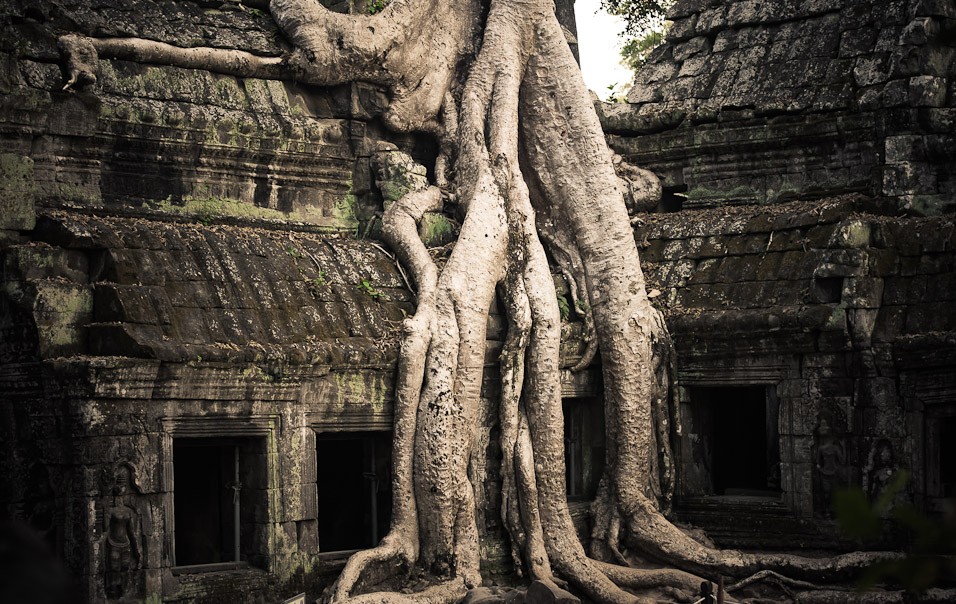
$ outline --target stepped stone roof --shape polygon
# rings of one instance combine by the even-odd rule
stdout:
[[[78,331],[66,347],[49,348],[49,354],[84,354],[179,360],[213,360],[247,362],[278,361],[291,363],[368,365],[392,362],[396,353],[396,336],[403,317],[414,310],[413,299],[391,257],[375,243],[294,230],[231,225],[194,223],[53,211],[39,217],[34,242],[12,247],[7,253],[6,282],[32,292],[13,297],[42,325],[43,292],[65,287],[86,303],[72,322]]]
[[[751,108],[765,112],[826,111],[851,107],[954,106],[956,102],[947,92],[953,85],[956,51],[946,31],[951,31],[956,14],[956,5],[945,0],[750,0],[727,2],[708,0],[678,0],[667,15],[673,24],[667,35],[667,43],[658,48],[638,75],[627,101],[641,105],[641,112],[680,111],[704,116],[724,108]]]

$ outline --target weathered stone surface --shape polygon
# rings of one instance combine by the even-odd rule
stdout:
[[[954,178],[946,166],[954,161],[952,146],[911,166],[884,167],[880,154],[883,136],[924,136],[938,131],[927,111],[951,108],[956,101],[951,91],[956,74],[956,48],[945,34],[938,2],[912,8],[905,0],[792,2],[777,0],[771,2],[687,3],[675,7],[675,24],[668,37],[637,74],[626,107],[602,108],[600,112],[613,149],[631,162],[656,171],[668,191],[687,207],[705,207],[722,203],[774,202],[855,192],[892,197],[899,207],[922,213],[945,212],[953,205]],[[790,129],[778,128],[781,119],[789,119]],[[700,124],[715,124],[710,131]],[[680,120],[664,119],[679,114]]]
[[[502,597],[492,591],[492,589],[487,587],[476,587],[468,591],[462,601],[462,604],[500,604],[505,601]]]
[[[394,358],[394,336],[398,321],[411,309],[409,297],[394,266],[373,246],[302,233],[292,239],[286,232],[236,227],[198,228],[188,224],[116,219],[74,218],[61,214],[44,217],[47,233],[85,233],[88,240],[59,236],[48,238],[64,247],[39,244],[12,248],[5,256],[7,297],[25,309],[34,309],[51,353],[65,345],[86,347],[62,321],[79,321],[84,317],[96,322],[89,335],[94,354],[186,360],[201,356],[209,360],[228,357],[255,359],[272,351],[292,359],[298,346],[308,358],[310,347],[321,343],[322,357],[329,343],[334,351],[345,342],[370,337],[384,341],[385,358]],[[176,253],[162,249],[163,241],[176,241],[183,251]],[[72,282],[66,289],[56,284],[51,278],[66,279]],[[380,357],[378,346],[373,345],[376,359]],[[94,247],[105,251],[85,252]]]
[[[0,110],[5,191],[0,202],[0,379],[3,451],[8,466],[29,468],[28,475],[0,481],[0,503],[16,512],[56,504],[54,532],[89,601],[103,601],[103,549],[92,539],[111,510],[103,482],[123,459],[134,469],[128,505],[142,521],[143,565],[129,580],[137,598],[275,600],[305,590],[315,598],[342,566],[322,556],[315,435],[330,431],[385,432],[390,430],[397,328],[415,304],[399,272],[375,244],[327,236],[323,229],[353,232],[382,210],[378,202],[425,185],[431,147],[409,140],[383,145],[375,118],[387,104],[382,91],[364,84],[327,90],[118,61],[104,61],[96,90],[63,94],[51,36],[65,30],[106,36],[141,35],[181,45],[217,44],[271,55],[280,49],[262,0],[213,8],[205,2],[106,1],[96,8],[74,1],[4,5],[0,46]],[[659,174],[665,188],[660,207],[676,213],[635,214],[646,279],[676,341],[680,390],[702,387],[761,387],[778,407],[779,494],[754,504],[691,498],[678,502],[677,517],[702,523],[720,543],[746,547],[831,547],[839,543],[824,494],[874,476],[873,454],[889,447],[897,466],[925,472],[922,448],[907,440],[931,424],[933,409],[950,409],[955,385],[956,230],[951,217],[901,218],[897,206],[931,213],[955,204],[951,43],[941,44],[939,32],[951,31],[948,3],[896,1],[676,1],[668,43],[653,52],[629,98],[635,106],[599,106],[611,143],[626,158]],[[250,552],[248,569],[172,576],[173,441],[187,437],[258,443],[242,481],[261,496],[248,508],[247,538],[272,545]],[[493,503],[481,523],[483,557],[509,558]],[[564,396],[599,397],[597,367],[561,378]],[[584,350],[583,325],[573,320],[562,325],[561,366],[571,366]],[[448,243],[457,225],[436,213],[422,222],[421,233],[433,246]],[[489,318],[487,365],[497,364],[506,322],[497,305]],[[578,602],[571,594],[535,583],[527,599]],[[477,588],[471,602],[521,602],[521,596]],[[482,385],[482,404],[491,411],[500,388],[490,370]],[[849,191],[896,197],[892,204],[862,196],[820,198]],[[576,524],[586,530],[587,504],[572,506]],[[820,471],[842,446],[837,472]],[[496,498],[494,473],[483,491],[491,502]],[[485,442],[492,467],[501,454]],[[296,575],[308,568],[311,585]]]
[[[3,156],[31,161],[31,187],[20,194],[1,195],[4,220],[0,231],[32,226],[32,200],[89,207],[143,205],[156,211],[197,216],[204,220],[232,217],[301,221],[350,232],[367,216],[367,204],[374,202],[367,187],[354,194],[350,185],[367,174],[368,157],[379,129],[368,125],[382,110],[381,94],[365,84],[314,91],[293,83],[233,78],[196,70],[141,65],[122,61],[100,61],[98,82],[90,92],[63,94],[55,38],[68,30],[94,36],[141,36],[185,47],[211,45],[276,56],[282,52],[275,26],[265,9],[230,3],[214,10],[191,1],[167,2],[137,0],[134,7],[105,5],[93,11],[82,1],[62,6],[46,2],[34,3],[28,19],[21,5],[9,5],[0,10],[5,29],[0,48],[4,87],[0,108],[7,133],[0,147]]]
[[[33,170],[34,162],[30,157],[19,155],[15,153],[1,153],[0,158],[0,231],[9,230],[31,230],[35,223]]]
[[[372,156],[370,165],[375,175],[375,182],[384,199],[386,205],[399,199],[406,194],[410,192],[423,190],[428,186],[427,169],[422,165],[418,163],[408,154],[399,150],[395,144],[380,142]]]
[[[678,350],[682,386],[691,387],[697,384],[739,386],[766,379],[780,406],[781,503],[735,507],[733,503],[688,496],[678,505],[676,516],[706,527],[719,544],[741,547],[767,547],[777,535],[794,543],[833,543],[837,535],[820,520],[830,509],[824,494],[836,484],[853,484],[866,474],[866,452],[854,456],[851,452],[884,438],[897,453],[915,436],[905,431],[897,397],[886,388],[906,366],[902,344],[918,338],[926,344],[918,353],[928,363],[920,372],[950,371],[954,361],[951,344],[916,334],[952,334],[956,312],[944,308],[956,290],[956,264],[950,256],[953,218],[907,218],[880,215],[880,205],[860,198],[819,202],[682,211],[670,214],[641,214],[635,237],[643,245],[642,262],[649,287],[665,292],[653,301],[663,309]],[[837,474],[821,475],[819,452],[822,420],[835,432],[830,445],[843,451]],[[723,520],[729,512],[748,519],[746,529],[729,525]],[[895,140],[900,153],[910,153],[910,139]],[[684,469],[688,484],[698,484],[693,466]],[[880,379],[871,380],[865,367],[879,366]],[[684,433],[697,432],[685,413]]]

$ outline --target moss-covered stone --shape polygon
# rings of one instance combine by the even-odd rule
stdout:
[[[333,208],[333,218],[336,224],[346,229],[353,230],[358,226],[359,222],[357,214],[357,201],[356,197],[352,192],[350,184],[349,190]]]
[[[438,247],[452,242],[457,238],[460,226],[454,221],[442,213],[434,212],[427,212],[423,216],[419,224],[419,234],[426,247]]]
[[[0,229],[21,230],[29,230],[34,227],[36,218],[34,209],[35,187],[33,183],[34,161],[28,157],[12,153],[0,154]]]
[[[37,349],[41,357],[49,358],[83,352],[85,348],[85,327],[92,318],[92,294],[88,287],[56,280],[43,280],[29,283],[16,281],[4,282],[1,292],[4,297],[29,315],[36,329]]]
[[[852,248],[864,248],[870,246],[871,233],[871,229],[870,225],[859,220],[851,220],[843,223],[835,230],[831,238],[831,247]]]
[[[400,150],[394,145],[390,143],[380,142],[372,158],[371,166],[375,176],[376,183],[383,197],[386,207],[392,202],[396,201],[408,193],[414,191],[423,190],[428,186],[427,171],[425,167],[418,163],[408,154]]]
[[[236,199],[218,196],[199,197],[187,196],[182,199],[181,203],[174,203],[170,198],[161,202],[154,207],[165,213],[185,215],[193,217],[200,223],[207,224],[225,217],[272,220],[286,220],[287,216],[282,212],[268,208],[264,208]]]

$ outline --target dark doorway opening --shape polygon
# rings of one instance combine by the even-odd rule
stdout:
[[[260,439],[183,438],[173,440],[174,481],[175,563],[178,567],[213,564],[247,562],[258,565],[264,564],[264,550],[260,542],[264,533],[257,524],[267,525],[267,479],[264,441]]]
[[[679,186],[664,187],[662,191],[662,196],[658,206],[658,212],[668,213],[680,211],[683,207],[684,201],[686,198],[687,185],[677,185]]]
[[[363,549],[375,546],[388,530],[391,513],[391,434],[378,432],[319,434],[316,440],[316,467],[320,550],[324,552]]]
[[[600,398],[566,398],[562,400],[564,418],[565,462],[567,495],[569,500],[591,500],[595,497],[598,485],[605,466],[605,420],[603,402]]]
[[[843,281],[843,277],[822,277],[813,279],[812,296],[813,301],[819,303],[839,303],[842,297]]]
[[[956,497],[956,416],[943,418],[940,422],[940,433],[938,461],[940,484],[940,495],[945,498],[951,498]]]
[[[771,390],[764,386],[741,386],[737,387],[693,387],[688,389],[690,394],[689,409],[684,408],[689,415],[682,446],[683,492],[690,495],[775,496],[780,493],[780,474],[778,420],[778,404]]]
[[[949,500],[956,496],[956,404],[936,404],[926,406],[925,459],[926,492],[928,511],[943,512],[947,509]]]

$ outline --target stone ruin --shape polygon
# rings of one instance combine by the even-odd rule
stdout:
[[[388,526],[391,411],[397,325],[415,303],[400,269],[374,236],[383,203],[420,184],[437,152],[430,140],[388,135],[378,121],[385,97],[365,84],[320,88],[121,61],[103,61],[95,88],[64,93],[55,37],[67,31],[99,36],[139,36],[183,46],[212,45],[275,55],[281,43],[263,2],[133,1],[13,0],[0,7],[0,415],[0,504],[6,515],[27,523],[69,569],[84,601],[274,601],[305,591],[314,597],[336,576],[348,552],[374,544]],[[956,490],[956,235],[952,210],[956,204],[956,7],[945,0],[678,0],[671,9],[669,35],[640,72],[626,104],[597,104],[612,149],[660,177],[663,195],[657,207],[632,217],[651,296],[664,312],[678,351],[678,486],[671,517],[703,528],[718,545],[751,548],[836,549],[849,547],[832,517],[833,494],[853,484],[875,497],[903,470],[911,477],[902,496],[934,514]],[[564,372],[568,486],[583,537],[604,451],[599,359],[582,373]],[[508,563],[493,482],[485,485],[488,515],[481,524],[483,569],[493,577]],[[493,423],[497,356],[505,330],[499,308],[491,308],[485,393],[488,426]],[[571,368],[583,354],[582,325],[571,308],[564,326],[563,365]],[[421,233],[437,250],[454,239],[455,221],[434,214]],[[497,467],[496,440],[486,433],[487,467]]]

